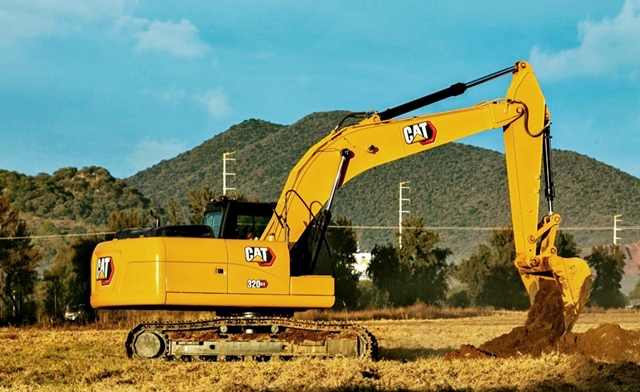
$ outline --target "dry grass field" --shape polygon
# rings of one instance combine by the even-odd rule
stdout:
[[[456,318],[359,321],[379,339],[381,359],[377,361],[347,359],[252,362],[179,362],[131,360],[126,358],[123,344],[127,329],[103,329],[92,326],[81,328],[0,328],[0,389],[10,391],[74,391],[78,390],[119,391],[348,391],[354,390],[413,391],[435,390],[440,391],[510,390],[537,391],[555,390],[570,391],[640,391],[640,364],[629,362],[610,362],[599,358],[559,354],[548,354],[538,358],[524,357],[505,359],[488,358],[446,360],[443,356],[465,344],[478,345],[525,323],[526,312],[494,312],[489,315]],[[618,311],[614,312],[596,312],[583,314],[574,328],[574,332],[582,332],[606,323],[615,323],[628,330],[640,330],[640,311]]]

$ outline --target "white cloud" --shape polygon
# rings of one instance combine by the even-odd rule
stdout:
[[[8,45],[41,37],[62,36],[81,33],[88,25],[102,23],[109,26],[114,24],[118,30],[127,32],[136,39],[136,49],[140,51],[153,51],[164,52],[176,57],[191,58],[200,56],[209,50],[208,46],[200,40],[198,28],[185,18],[179,22],[152,20],[127,16],[127,12],[133,9],[138,0],[1,0],[0,5],[0,45]]]
[[[172,89],[160,90],[149,88],[143,88],[142,93],[160,101],[167,103],[175,103],[180,102],[184,100],[187,94],[184,89]]]
[[[174,157],[180,153],[186,150],[186,145],[184,142],[174,139],[162,142],[157,141],[150,138],[144,138],[137,143],[134,149],[127,157],[127,161],[134,172],[140,171],[150,167],[158,163],[164,159],[169,159]]]
[[[226,96],[221,88],[213,90],[209,90],[201,94],[196,94],[192,97],[196,102],[205,106],[212,117],[220,118],[225,116],[231,111],[227,103]]]
[[[144,88],[142,93],[165,104],[173,105],[185,102],[193,103],[194,102],[200,107],[205,109],[210,116],[216,118],[223,118],[231,112],[226,96],[222,88],[214,89],[199,93],[188,92],[183,89],[169,89],[163,90]]]
[[[545,51],[538,46],[534,47],[530,53],[530,61],[535,66],[536,72],[541,78],[556,79],[577,75],[597,76],[606,73],[616,73],[628,76],[636,76],[640,71],[640,6],[640,0],[626,0],[619,14],[614,19],[604,19],[600,22],[582,21],[578,26],[580,46],[555,52]]]
[[[137,39],[136,49],[140,51],[149,51],[166,52],[173,56],[187,58],[192,58],[201,56],[209,50],[208,46],[200,40],[198,28],[186,19],[182,19],[178,24],[171,21],[166,22],[158,20],[150,20],[142,18],[135,18],[128,16],[123,16],[115,23],[119,29],[127,31]]]
[[[122,15],[128,5],[136,2],[132,0],[3,0],[0,4],[0,44],[10,44],[43,36],[57,36],[80,30],[84,24],[107,20],[112,20]]]

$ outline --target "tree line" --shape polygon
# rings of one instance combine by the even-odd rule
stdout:
[[[404,223],[400,244],[375,247],[372,252],[372,258],[367,272],[371,279],[373,292],[371,304],[377,306],[405,306],[420,302],[433,306],[466,307],[489,307],[497,309],[526,310],[530,305],[529,297],[513,262],[516,257],[513,230],[509,228],[493,230],[486,243],[480,244],[471,256],[457,265],[447,260],[452,254],[451,249],[438,247],[439,235],[424,229],[421,218],[412,217]],[[621,281],[624,274],[624,254],[617,245],[600,245],[592,248],[585,260],[592,270],[594,277],[592,290],[587,306],[606,308],[623,308],[630,300],[640,300],[640,281],[628,299],[621,291]],[[572,234],[560,232],[556,240],[557,254],[563,258],[578,257],[581,251],[577,246]]]
[[[361,309],[375,307],[398,307],[421,303],[441,307],[490,307],[498,309],[528,309],[529,299],[513,262],[516,257],[512,230],[508,228],[493,231],[485,244],[480,244],[470,257],[457,265],[451,261],[452,250],[439,246],[439,235],[424,228],[422,219],[415,217],[407,219],[401,235],[401,244],[376,245],[372,251],[372,258],[366,274],[371,280],[362,280],[354,268],[354,255],[357,251],[357,235],[351,227],[351,220],[338,216],[327,233],[326,248],[318,264],[317,273],[335,276],[336,308]],[[73,239],[56,249],[51,267],[39,273],[38,268],[44,256],[42,250],[34,245],[30,237],[31,233],[16,207],[12,206],[7,198],[0,196],[0,325],[16,325],[63,319],[65,310],[71,305],[81,307],[87,320],[95,317],[89,302],[91,273],[89,261],[94,248],[99,242],[111,239],[110,235],[87,235]],[[624,273],[624,253],[615,245],[601,245],[592,248],[590,255],[585,258],[595,275],[593,289],[588,305],[606,308],[623,307],[627,302],[627,297],[622,294],[620,282]],[[188,191],[189,202],[187,218],[176,200],[168,200],[164,218],[168,224],[199,223],[205,203],[216,195],[210,188]],[[109,232],[124,228],[149,226],[149,213],[138,210],[113,210],[109,216]],[[571,234],[560,232],[556,242],[559,256],[576,257],[580,252]],[[640,299],[640,284],[630,295],[630,299]]]

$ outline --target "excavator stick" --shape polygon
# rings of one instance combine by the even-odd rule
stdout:
[[[504,128],[505,148],[516,253],[515,265],[518,269],[532,304],[531,308],[558,319],[564,319],[564,328],[558,327],[566,332],[570,331],[587,301],[592,287],[591,272],[586,262],[578,258],[566,258],[559,256],[555,243],[561,218],[554,210],[553,203],[555,192],[552,171],[551,126],[550,113],[533,75],[529,65],[521,61],[518,65],[519,73],[523,71],[521,83],[512,84],[513,102],[525,102],[522,121],[515,121]],[[541,165],[543,170],[544,191],[548,212],[537,223],[540,198],[540,169]],[[551,285],[541,284],[543,280],[553,281],[558,289],[547,293],[545,289]]]

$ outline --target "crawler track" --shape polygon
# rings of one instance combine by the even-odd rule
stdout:
[[[159,359],[205,360],[227,360],[253,358],[260,360],[267,360],[273,358],[315,357],[328,358],[334,357],[377,358],[377,342],[374,336],[362,326],[348,322],[331,322],[300,320],[286,317],[253,317],[231,316],[196,321],[180,322],[151,322],[141,323],[130,331],[125,344],[128,358]]]

